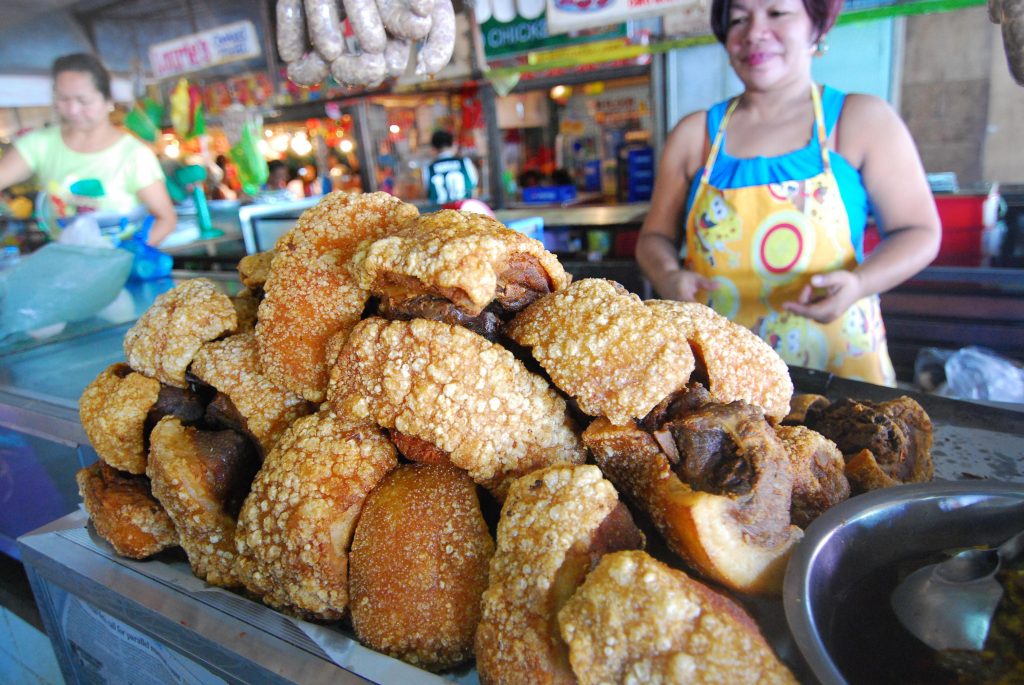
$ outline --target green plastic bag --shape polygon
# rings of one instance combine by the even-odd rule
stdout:
[[[267,181],[269,174],[268,166],[257,146],[257,138],[253,131],[250,123],[246,122],[243,127],[239,141],[229,150],[229,156],[238,169],[239,178],[244,192],[249,195],[256,195]]]

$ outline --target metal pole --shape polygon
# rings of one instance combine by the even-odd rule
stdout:
[[[280,65],[277,59],[275,36],[275,21],[270,9],[272,3],[266,2],[260,2],[260,14],[263,37],[263,48],[265,55],[265,60],[270,81],[272,94],[277,95],[280,79]],[[270,102],[274,102],[273,97]]]
[[[357,156],[360,162],[360,178],[364,192],[373,192],[378,190],[376,180],[376,162],[368,118],[368,103],[366,99],[361,99],[353,105],[354,131],[358,143]]]
[[[487,156],[488,174],[491,184],[492,204],[495,209],[504,209],[507,202],[503,175],[501,130],[498,128],[496,94],[492,83],[486,82],[481,82],[479,91],[487,132]]]

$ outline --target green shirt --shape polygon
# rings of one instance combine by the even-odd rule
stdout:
[[[59,126],[50,126],[27,133],[15,141],[14,146],[38,178],[41,188],[63,203],[75,206],[88,206],[100,211],[126,213],[141,204],[137,196],[138,191],[164,179],[164,175],[155,154],[141,142],[129,134],[122,135],[117,142],[105,149],[94,153],[80,153],[72,150],[64,143]],[[76,196],[71,190],[72,183],[86,179],[96,179],[102,183],[104,194],[99,198]]]

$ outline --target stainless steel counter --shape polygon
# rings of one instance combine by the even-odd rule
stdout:
[[[516,220],[539,216],[544,217],[545,227],[565,227],[596,228],[622,226],[634,226],[638,228],[643,221],[650,208],[650,203],[636,203],[632,204],[583,206],[579,207],[537,207],[500,210],[495,211],[497,219],[505,223]]]

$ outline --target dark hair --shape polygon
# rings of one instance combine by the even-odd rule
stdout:
[[[441,150],[452,146],[454,141],[452,134],[449,131],[439,130],[434,132],[431,138],[431,146],[437,150]]]
[[[280,168],[288,168],[286,164],[281,160],[275,159],[268,162],[268,172],[271,173]]]
[[[55,79],[60,73],[69,72],[83,72],[91,75],[95,88],[108,100],[112,100],[110,74],[100,60],[94,55],[87,53],[75,53],[58,57],[52,64],[52,75]]]
[[[843,6],[843,0],[802,0],[804,6],[819,39],[833,26]],[[732,0],[712,0],[710,15],[711,29],[718,41],[724,45],[729,28],[729,23]]]

